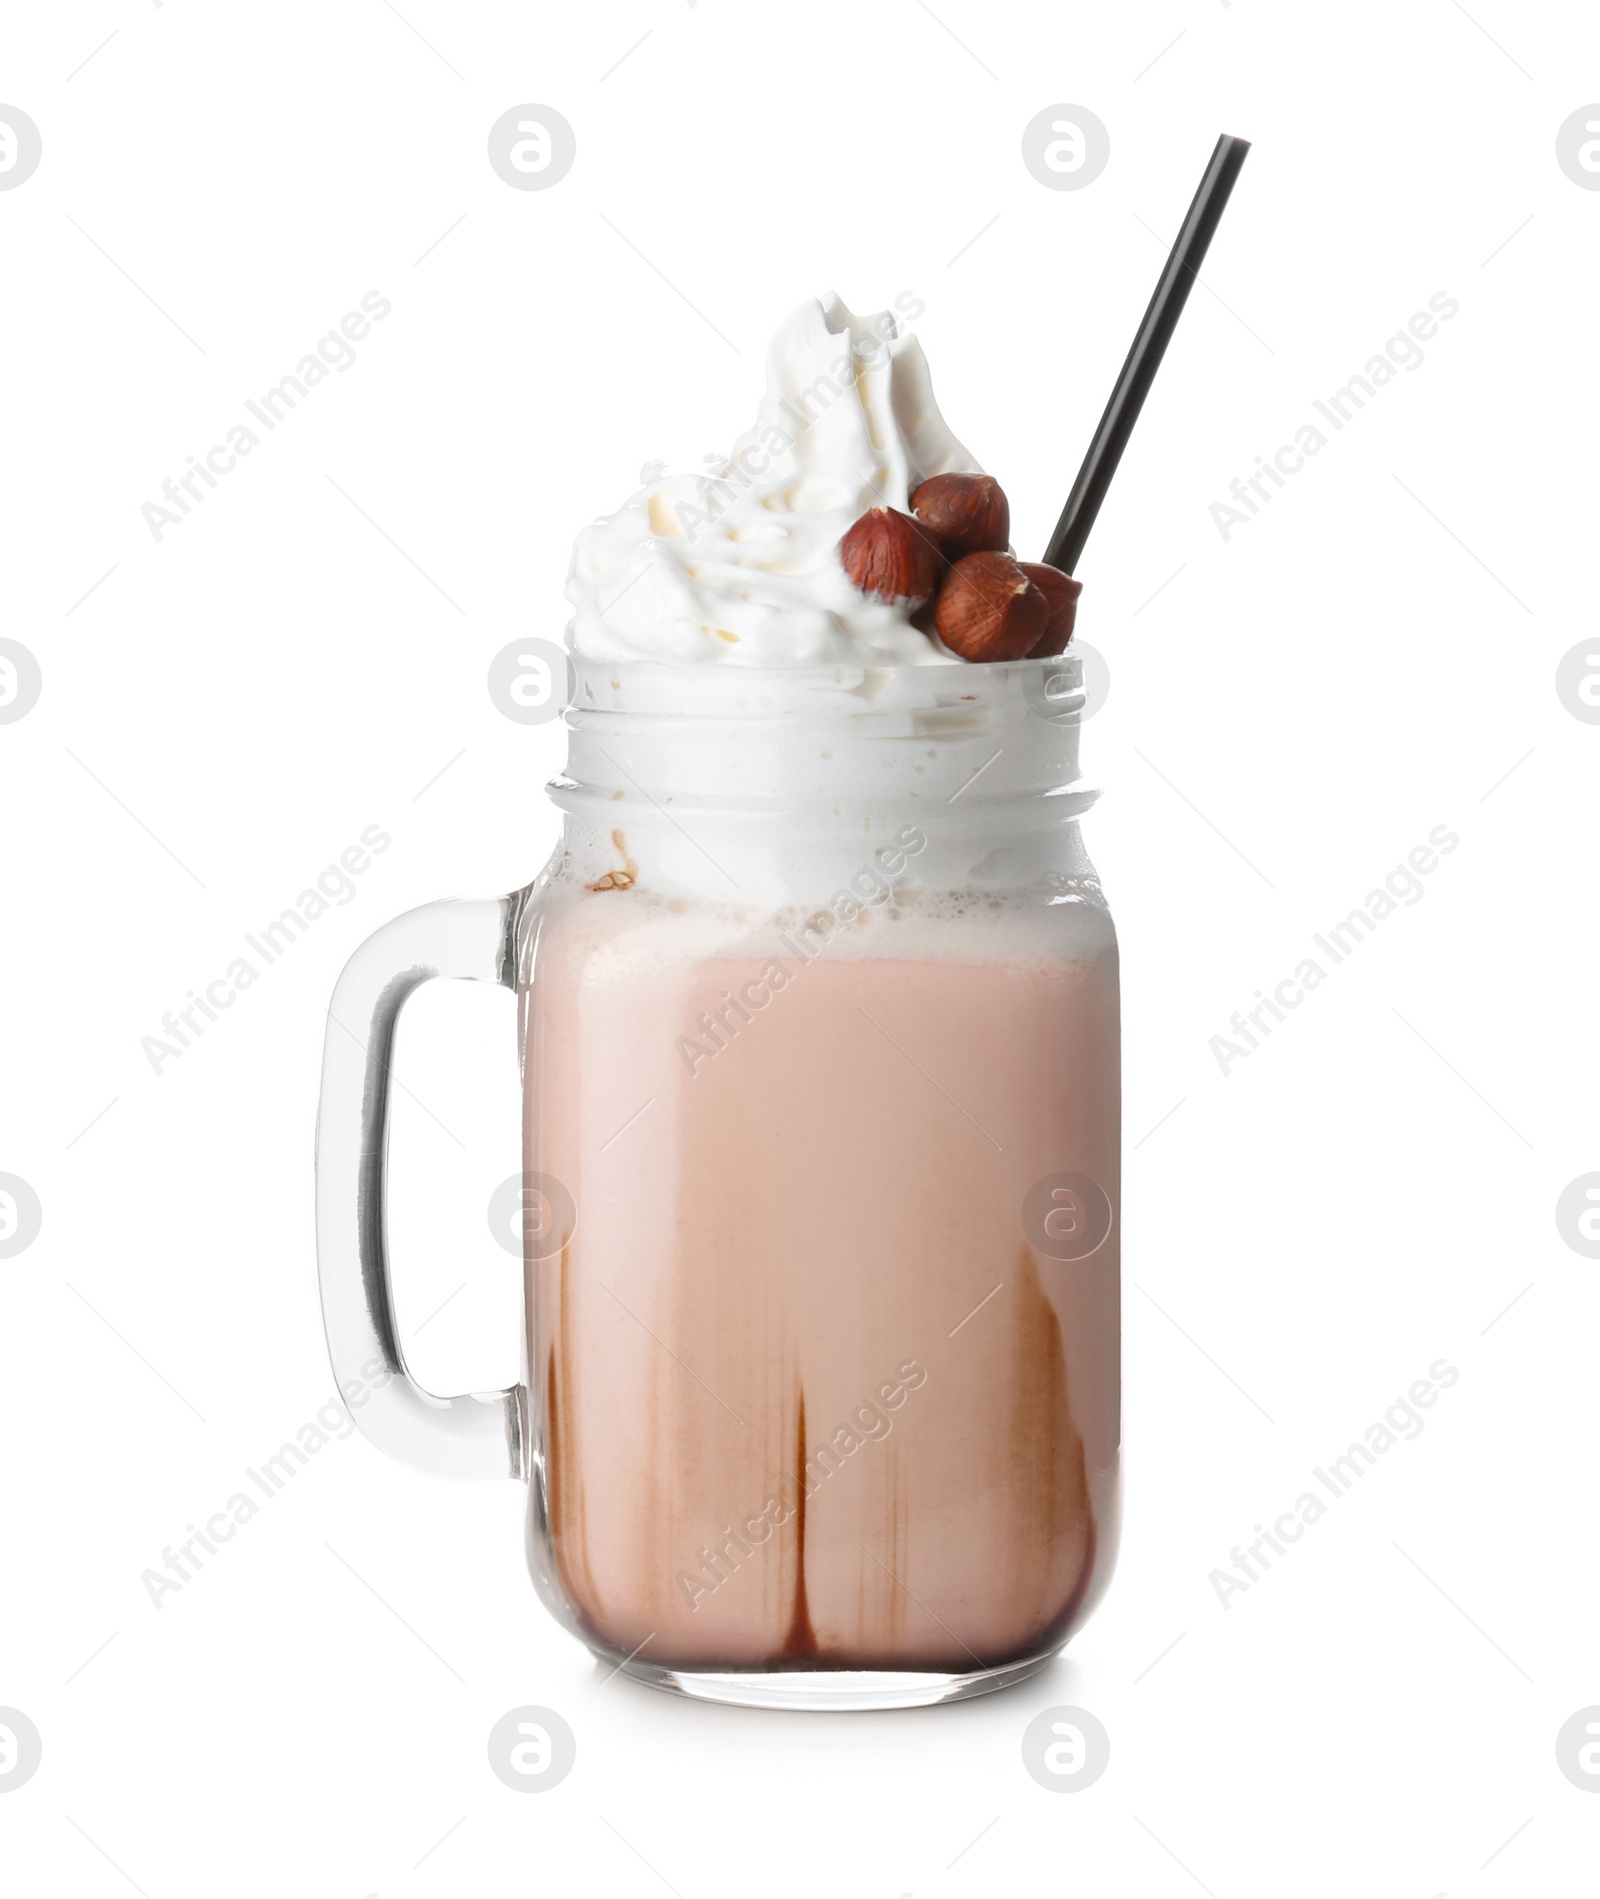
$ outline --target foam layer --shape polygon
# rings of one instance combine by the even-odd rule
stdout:
[[[598,889],[575,857],[558,870],[542,896],[542,955],[557,957],[585,987],[661,979],[676,971],[725,960],[776,957],[799,966],[816,958],[962,962],[993,967],[1096,963],[1115,951],[1114,929],[1099,885],[1085,861],[1076,871],[1061,870],[1024,890],[938,889],[915,882],[918,852],[873,863],[870,858],[834,886],[794,891],[795,901],[772,904],[665,896],[645,886]]]
[[[1082,702],[1081,660],[1070,652],[1057,660],[873,670],[868,692],[841,686],[835,669],[754,672],[678,665],[579,663],[567,771],[550,789],[569,816],[568,842],[580,859],[660,894],[776,906],[796,898],[818,903],[913,825],[927,840],[906,871],[919,891],[1016,890],[1072,868],[1077,818],[1095,799],[1078,772],[1077,739]]]

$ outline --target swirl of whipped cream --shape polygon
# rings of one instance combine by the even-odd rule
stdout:
[[[910,493],[926,478],[948,472],[982,472],[939,415],[923,351],[889,311],[859,318],[833,295],[801,305],[780,328],[769,349],[767,383],[755,426],[736,441],[730,456],[698,471],[645,470],[646,484],[618,511],[579,532],[565,594],[575,609],[567,634],[577,655],[601,661],[649,660],[776,668],[850,663],[873,666],[959,662],[932,637],[913,626],[906,611],[859,593],[843,570],[837,551],[842,535],[872,506],[908,509]]]

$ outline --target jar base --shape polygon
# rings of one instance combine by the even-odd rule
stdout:
[[[1029,1678],[1056,1657],[1054,1651],[1024,1661],[963,1674],[933,1671],[799,1670],[742,1672],[675,1669],[631,1658],[614,1663],[614,1670],[655,1689],[689,1698],[737,1706],[826,1712],[888,1710],[934,1705],[997,1691]]]

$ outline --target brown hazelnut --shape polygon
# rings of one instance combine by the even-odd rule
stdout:
[[[936,538],[924,526],[898,510],[882,507],[869,510],[844,534],[839,547],[840,558],[849,577],[858,589],[890,604],[920,607],[932,596],[944,566],[944,557]]]
[[[960,657],[973,662],[1009,661],[1027,657],[1043,638],[1050,614],[1047,598],[1014,558],[1004,552],[986,551],[965,557],[950,568],[936,598],[935,623],[943,643]]]
[[[955,561],[975,552],[1007,550],[1009,539],[1009,503],[1000,485],[991,475],[947,474],[932,477],[920,484],[910,498],[915,515],[936,533],[948,558]]]
[[[1073,633],[1077,601],[1082,589],[1082,583],[1053,567],[1038,563],[1022,562],[1021,569],[1045,596],[1048,608],[1048,619],[1043,637],[1028,657],[1054,656],[1063,652]]]

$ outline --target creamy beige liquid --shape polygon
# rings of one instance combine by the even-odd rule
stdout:
[[[1024,1236],[1022,1201],[1039,1177],[1064,1168],[1094,1178],[1117,1204],[1119,1120],[1116,955],[1103,911],[1040,910],[1013,918],[977,902],[970,913],[896,922],[871,912],[805,961],[768,925],[726,934],[625,889],[554,902],[543,925],[528,1013],[528,1168],[563,1181],[577,1205],[576,1231],[556,1256],[529,1264],[530,1363],[545,1464],[542,1513],[558,1583],[585,1634],[616,1651],[677,1668],[913,1669],[970,1674],[1058,1647],[1103,1586],[1115,1530],[1118,1385],[1117,1229],[1090,1260],[1064,1263],[1039,1254]]]

